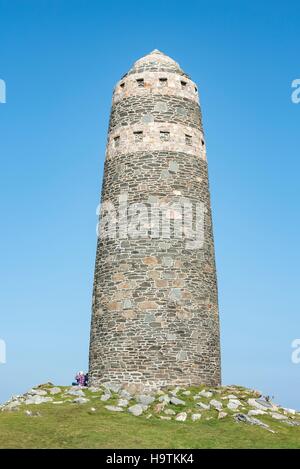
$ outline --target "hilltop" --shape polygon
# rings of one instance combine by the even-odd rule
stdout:
[[[142,394],[133,389],[123,389],[115,384],[107,384],[98,388],[86,388],[57,386],[47,383],[36,387],[21,396],[14,396],[6,403],[1,406],[0,419],[1,432],[0,437],[0,448],[173,448],[300,448],[300,413],[294,410],[281,407],[256,391],[239,386],[225,386],[217,388],[211,388],[207,386],[165,389],[151,394]]]

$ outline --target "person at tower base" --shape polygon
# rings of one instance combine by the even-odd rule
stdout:
[[[79,371],[76,375],[75,378],[76,382],[73,382],[72,385],[83,386],[85,386],[86,376],[83,371]]]

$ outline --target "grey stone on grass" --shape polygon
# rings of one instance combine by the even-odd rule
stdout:
[[[105,408],[110,411],[120,412],[124,411],[124,408],[118,406],[110,405],[106,405]]]
[[[112,382],[106,382],[108,383],[104,383],[103,386],[104,388],[112,392],[118,393],[119,392],[121,388],[121,384]]]
[[[125,389],[122,389],[119,393],[120,397],[124,398],[125,399],[130,400],[134,397]]]
[[[36,389],[34,388],[29,391],[28,390],[28,394],[32,395],[45,396],[47,395],[47,391],[46,390]]]
[[[170,400],[170,403],[176,405],[185,405],[185,401],[182,400],[174,396],[172,396]]]
[[[213,396],[213,393],[209,391],[207,391],[203,390],[199,392],[198,395],[199,396],[206,397],[204,398],[209,398]]]
[[[273,432],[273,431],[269,429],[269,425],[266,424],[261,421],[260,420],[253,417],[249,417],[248,415],[240,413],[239,413],[234,416],[234,420],[239,423],[241,422],[246,423],[252,425],[256,425],[269,430]]]
[[[68,390],[64,393],[68,395],[73,395],[79,397],[85,397],[85,395],[82,389],[72,389],[72,388]]]
[[[84,404],[90,401],[89,400],[88,398],[81,397],[77,397],[79,398],[75,398],[73,401],[73,403],[80,404]]]
[[[121,407],[127,407],[129,403],[130,402],[126,399],[119,399],[118,402],[118,406]]]
[[[271,417],[274,419],[279,420],[286,420],[289,418],[285,415],[281,414],[274,412],[275,413],[271,413]]]
[[[34,395],[25,400],[25,405],[33,405],[33,404],[37,405],[53,401],[53,398],[49,397],[46,397],[38,395]]]
[[[267,414],[267,412],[260,409],[252,409],[248,412],[248,416],[263,415]]]
[[[216,409],[219,410],[223,409],[221,408],[223,407],[221,402],[214,399],[213,398],[210,402],[210,405]]]
[[[170,409],[166,409],[165,411],[164,409],[164,413],[167,415],[176,415],[176,412],[174,410]]]
[[[205,410],[209,410],[210,409],[210,405],[208,404],[206,404],[201,402],[197,402],[197,406],[198,406]]]
[[[187,417],[187,413],[185,412],[180,412],[182,413],[177,414],[175,418],[176,421],[184,422],[185,421]]]
[[[145,410],[143,406],[139,404],[135,404],[137,405],[134,405],[128,408],[128,411],[134,415],[135,416],[140,416],[143,412]]]
[[[49,392],[51,395],[55,395],[60,393],[63,391],[58,387],[52,387],[54,388],[50,388]]]
[[[144,405],[148,405],[152,404],[155,400],[155,397],[154,397],[150,395],[138,395],[136,399],[138,402]]]

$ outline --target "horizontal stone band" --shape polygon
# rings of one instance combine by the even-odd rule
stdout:
[[[146,96],[151,94],[161,96],[173,96],[186,98],[197,103],[199,99],[197,87],[193,81],[188,78],[178,74],[179,73],[159,72],[155,72],[147,72],[140,74],[129,75],[118,82],[115,88],[113,98],[113,104],[117,102],[121,99],[127,98],[133,96]],[[138,79],[144,79],[144,86],[138,86]]]
[[[198,156],[199,158],[206,159],[206,151],[202,133],[195,129],[184,125],[152,122],[148,124],[136,124],[131,126],[115,128],[109,135],[109,139],[106,152],[106,158],[111,158],[120,153],[130,153],[134,149],[137,151],[148,151],[151,147],[151,151],[175,151]],[[166,140],[166,135],[169,140]]]

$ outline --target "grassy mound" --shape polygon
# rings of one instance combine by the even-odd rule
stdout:
[[[37,389],[47,391],[47,396],[51,396],[52,401],[39,404],[26,404],[26,396],[21,398],[18,406],[12,408],[4,405],[0,414],[0,448],[173,448],[300,448],[300,426],[294,426],[295,422],[300,421],[300,414],[291,414],[278,406],[274,412],[284,417],[282,421],[274,418],[270,409],[265,414],[254,416],[261,422],[269,426],[265,428],[243,422],[237,423],[235,416],[239,413],[246,415],[253,408],[247,401],[258,397],[258,392],[235,386],[208,390],[213,394],[208,397],[197,395],[204,387],[180,389],[176,391],[176,397],[183,400],[186,404],[176,405],[169,403],[160,406],[159,398],[162,394],[155,395],[155,400],[138,417],[128,413],[128,407],[137,403],[134,396],[122,411],[116,412],[106,409],[107,405],[117,406],[121,395],[111,391],[108,400],[102,401],[101,396],[108,393],[102,389],[96,390],[82,389],[87,402],[81,404],[73,402],[76,396],[67,394],[70,388],[59,387],[60,391],[53,395],[49,393],[51,385],[42,385]],[[236,395],[241,404],[237,410],[227,408],[229,395]],[[213,399],[222,403],[222,411],[228,415],[220,419],[220,412],[209,403]],[[176,421],[176,416],[183,411],[188,415],[184,422]],[[191,420],[194,413],[201,413],[201,418],[196,421]],[[211,407],[209,409],[199,408],[198,401]],[[171,392],[166,391],[165,395],[172,396]]]

